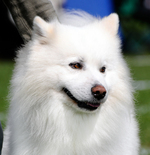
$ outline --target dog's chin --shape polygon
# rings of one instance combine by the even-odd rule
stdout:
[[[101,103],[100,102],[96,102],[95,104],[95,102],[81,101],[80,101],[74,97],[71,93],[67,88],[63,88],[63,90],[68,97],[74,101],[72,102],[75,102],[78,106],[79,108],[84,109],[89,111],[93,111],[97,109],[99,108],[97,107],[99,107]]]

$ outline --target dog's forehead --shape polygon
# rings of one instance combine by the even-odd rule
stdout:
[[[88,50],[86,49],[92,50],[94,48],[99,48],[97,49],[106,48],[110,46],[115,40],[114,39],[116,36],[111,35],[106,29],[101,26],[95,24],[91,24],[86,26],[80,27],[66,27],[64,28],[66,29],[62,30],[66,32],[62,34],[60,32],[61,38],[64,40],[62,41],[67,42],[75,46],[76,48],[78,47]],[[63,36],[64,36],[63,39],[62,36]]]
[[[90,26],[78,28],[71,28],[69,27],[65,29],[63,29],[62,33],[61,31],[58,37],[59,39],[59,44],[61,47],[61,51],[68,55],[74,55],[80,58],[81,57],[83,57],[85,59],[96,59],[94,60],[101,58],[101,59],[106,56],[111,55],[112,50],[116,50],[114,49],[117,48],[118,45],[114,45],[115,40],[116,41],[115,37],[112,36],[107,32],[101,28],[95,27],[93,24],[90,28]],[[66,31],[64,34],[64,30]]]

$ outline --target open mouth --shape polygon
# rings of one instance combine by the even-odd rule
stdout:
[[[100,105],[100,103],[96,103],[85,101],[80,101],[74,97],[71,93],[67,88],[63,88],[63,90],[67,95],[69,97],[76,103],[77,103],[78,107],[83,108],[87,110],[93,111],[97,109]]]

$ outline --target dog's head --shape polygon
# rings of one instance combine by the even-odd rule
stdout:
[[[53,95],[57,96],[63,100],[63,104],[68,105],[72,107],[81,111],[94,111],[98,109],[105,102],[109,96],[110,91],[114,89],[121,78],[123,78],[124,73],[123,67],[119,64],[124,64],[120,52],[120,42],[117,36],[118,26],[118,16],[115,14],[111,14],[111,15],[101,20],[96,20],[86,25],[81,27],[77,27],[66,25],[61,24],[56,21],[49,23],[46,22],[39,17],[35,17],[34,22],[34,28],[32,41],[29,45],[29,53],[27,58],[28,60],[26,63],[29,69],[27,71],[30,76],[30,81],[32,78],[31,86],[34,90],[34,94],[38,94],[37,96],[51,95],[52,90],[54,92]]]

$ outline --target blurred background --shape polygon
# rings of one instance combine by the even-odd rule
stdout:
[[[88,12],[93,15],[103,17],[108,15],[113,12],[118,13],[120,18],[120,24],[119,35],[122,41],[122,50],[125,58],[130,68],[132,76],[134,81],[133,85],[134,85],[136,89],[135,96],[136,109],[137,113],[137,118],[139,122],[140,132],[141,146],[141,150],[140,155],[150,155],[150,0],[62,0],[52,0],[54,5],[56,8],[61,4],[64,8],[71,9],[81,9]],[[1,48],[0,53],[0,120],[2,124],[3,128],[5,128],[6,119],[7,119],[8,102],[7,97],[8,93],[9,83],[14,65],[15,51],[22,46],[23,42],[17,31],[17,30],[11,19],[11,17],[6,7],[1,0],[0,2],[1,20],[1,27],[0,44]]]

